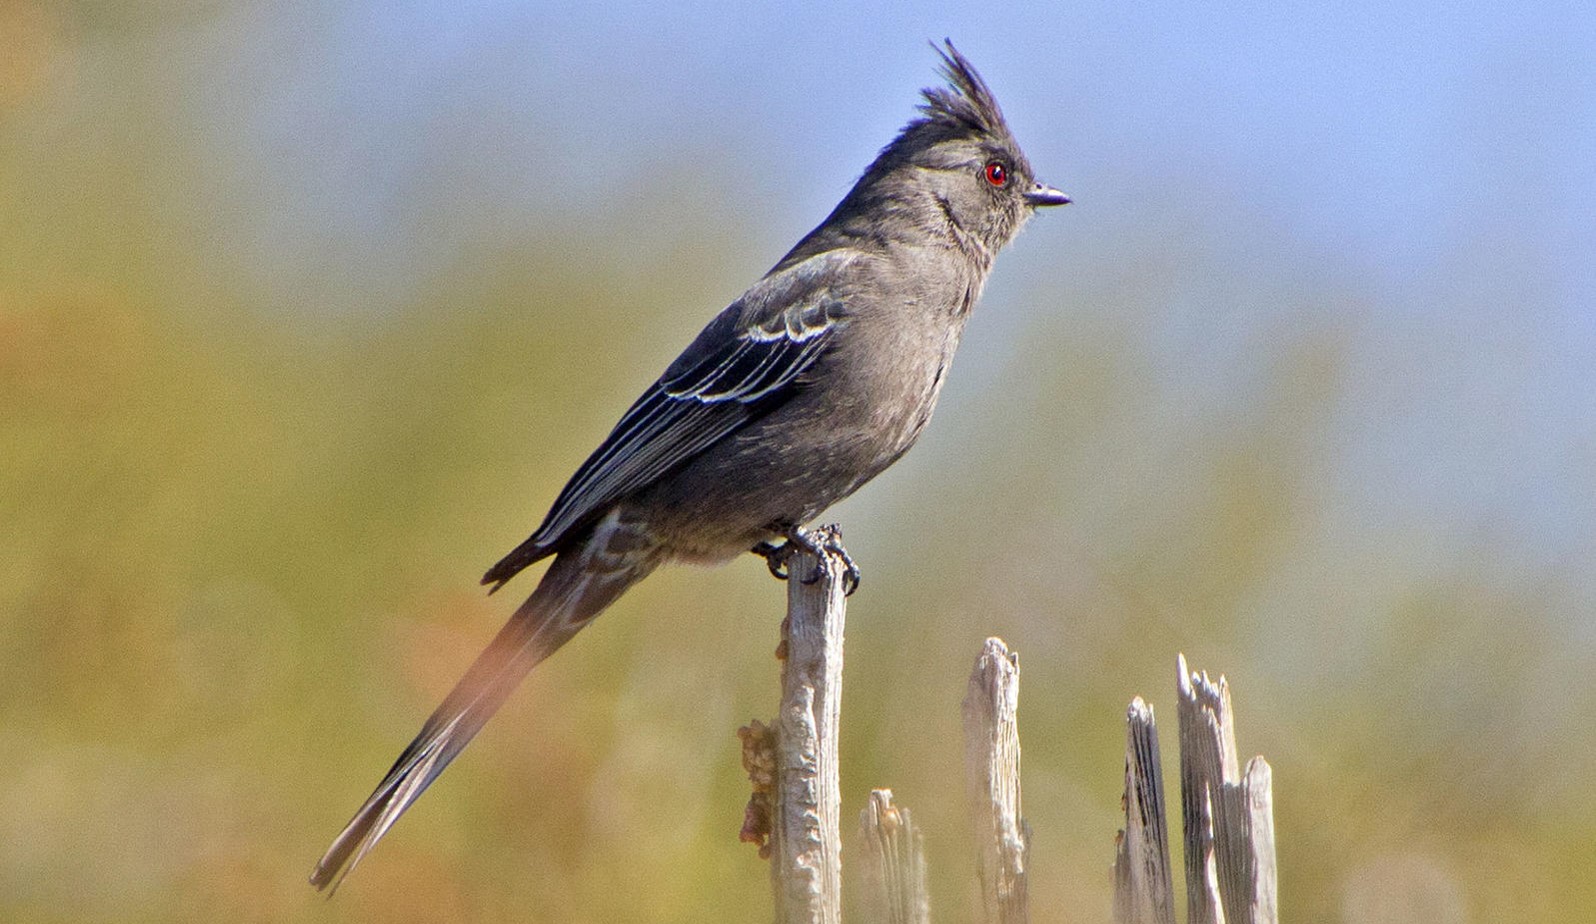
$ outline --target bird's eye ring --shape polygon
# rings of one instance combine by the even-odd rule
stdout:
[[[1000,161],[991,161],[984,167],[983,175],[987,182],[994,187],[1001,188],[1007,185],[1009,179],[1006,168]]]

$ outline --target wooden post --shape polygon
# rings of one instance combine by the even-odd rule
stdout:
[[[1191,673],[1182,654],[1178,659],[1180,756],[1189,924],[1274,924],[1277,920],[1270,768],[1260,756],[1249,763],[1244,781],[1239,764],[1230,694],[1225,676],[1212,683],[1206,673]]]
[[[1248,834],[1248,846],[1253,865],[1253,881],[1249,898],[1253,921],[1257,924],[1278,924],[1278,893],[1272,801],[1272,768],[1262,756],[1256,756],[1248,764],[1242,781]]]
[[[974,666],[963,705],[967,777],[976,840],[983,918],[989,924],[1026,924],[1029,918],[1028,895],[1026,882],[1030,833],[1021,814],[1020,749],[1016,719],[1019,679],[1018,659],[1000,638],[988,638]]]
[[[777,924],[840,924],[842,913],[838,739],[845,616],[844,561],[831,550],[817,556],[799,548],[788,562],[788,611],[785,628],[781,705],[774,724],[775,767],[771,827],[771,868]],[[835,527],[820,527],[811,534],[822,543],[839,538]]]
[[[1127,709],[1127,735],[1124,802],[1126,825],[1118,841],[1115,865],[1115,920],[1124,924],[1175,924],[1173,890],[1158,737],[1152,708],[1137,696]]]
[[[859,856],[861,871],[859,893],[866,921],[882,924],[929,924],[930,920],[923,837],[912,821],[909,810],[894,804],[892,791],[888,789],[877,789],[872,791],[860,819]]]

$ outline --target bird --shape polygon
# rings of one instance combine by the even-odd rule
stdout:
[[[721,564],[753,551],[779,576],[792,550],[819,542],[804,526],[895,462],[915,443],[932,414],[969,315],[980,297],[996,256],[1038,208],[1066,205],[1070,197],[1037,179],[986,82],[949,40],[934,48],[945,85],[923,89],[917,113],[877,155],[834,210],[748,290],[717,315],[636,401],[560,492],[538,529],[488,570],[481,582],[496,592],[526,567],[553,557],[540,581],[421,729],[315,866],[309,880],[317,889],[335,888],[474,737],[532,669],[568,641],[631,587],[668,562]],[[858,585],[859,572],[848,558],[849,589]]]

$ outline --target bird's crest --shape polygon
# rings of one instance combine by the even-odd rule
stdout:
[[[1010,133],[998,103],[984,81],[967,59],[962,56],[949,40],[945,39],[942,47],[932,46],[944,60],[940,72],[948,82],[948,87],[923,88],[924,103],[919,107],[927,122],[938,123],[952,129],[1005,139]]]

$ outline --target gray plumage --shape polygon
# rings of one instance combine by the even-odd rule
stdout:
[[[835,210],[764,277],[712,321],[632,407],[566,486],[537,531],[485,574],[494,591],[540,558],[555,557],[539,584],[422,729],[315,868],[310,881],[320,889],[340,881],[475,735],[526,674],[629,588],[666,561],[721,563],[777,539],[797,539],[799,528],[889,466],[913,445],[930,417],[963,330],[998,252],[1038,206],[1067,204],[1066,196],[1037,181],[984,81],[949,42],[941,53],[948,87],[925,90],[921,113],[884,148]]]

